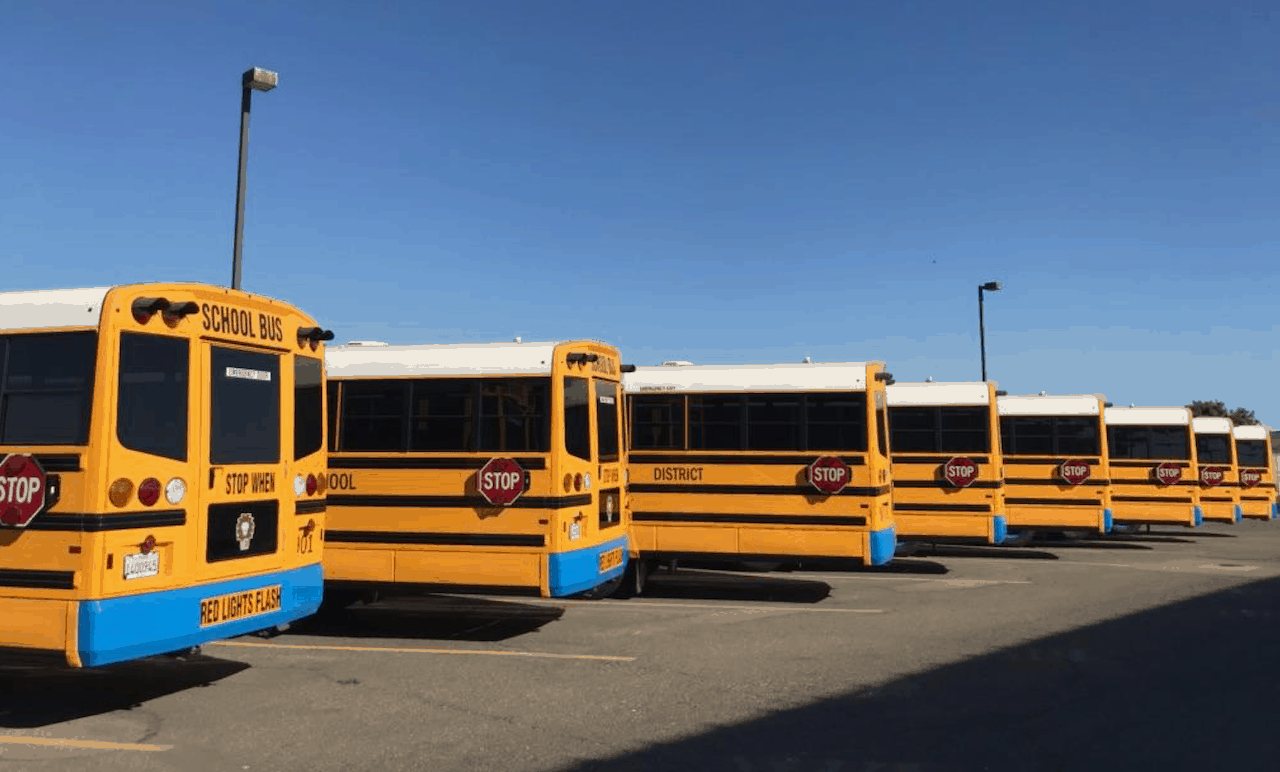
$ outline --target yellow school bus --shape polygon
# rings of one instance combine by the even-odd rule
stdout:
[[[1106,407],[1105,414],[1108,448],[1111,455],[1112,498],[1115,522],[1120,525],[1165,524],[1199,527],[1204,519],[1200,499],[1200,484],[1196,477],[1198,466],[1195,443],[1192,438],[1191,412],[1185,407]]]
[[[363,341],[329,348],[326,360],[330,381],[329,527],[325,560],[327,593],[337,607],[379,591],[410,590],[528,594],[550,597],[608,593],[620,583],[629,552],[624,480],[625,451],[621,444],[621,365],[617,348],[595,341],[442,345],[391,345]]]
[[[1250,425],[1233,427],[1233,437],[1239,469],[1240,500],[1243,518],[1269,520],[1280,518],[1280,509],[1277,505],[1277,495],[1275,462],[1272,450],[1270,428],[1263,425]]]
[[[899,540],[972,541],[998,545],[1006,539],[1006,529],[1003,457],[1001,452],[995,381],[981,382],[952,382],[896,383],[887,387],[895,528]]]
[[[323,344],[332,334],[286,303],[243,292],[199,284],[140,284],[105,288],[0,293],[0,661],[90,667],[187,650],[212,640],[268,629],[315,612],[321,601],[324,498],[319,486],[326,469]]]
[[[804,558],[851,558],[876,566],[891,561],[896,547],[887,438],[885,384],[892,380],[880,362],[717,366],[679,364],[639,367],[624,376],[628,405],[630,491],[632,496],[632,557],[650,569],[656,562],[683,559],[770,561]],[[643,580],[641,568],[633,573]]]
[[[1204,520],[1237,524],[1242,519],[1241,490],[1239,486],[1239,472],[1232,435],[1233,425],[1230,418],[1201,416],[1192,418],[1192,429],[1196,447],[1200,503]]]
[[[1103,423],[1105,398],[1099,395],[1001,395],[997,401],[1005,469],[1005,507],[1010,535],[1022,538],[1039,531],[1081,531],[1105,534],[1111,531],[1113,513],[1109,480],[1113,467]]]

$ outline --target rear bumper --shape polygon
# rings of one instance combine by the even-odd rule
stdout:
[[[1198,527],[1203,524],[1204,514],[1200,506],[1183,503],[1168,504],[1150,503],[1125,503],[1114,506],[1114,524],[1127,525],[1149,524],[1154,525],[1177,525],[1191,527]]]
[[[551,597],[563,597],[584,592],[624,574],[629,555],[629,540],[626,535],[596,546],[548,555],[549,593]],[[601,555],[614,550],[621,550],[621,560],[618,565],[603,572],[599,571]]]

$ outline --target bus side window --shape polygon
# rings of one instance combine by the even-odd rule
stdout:
[[[120,359],[117,401],[117,435],[121,446],[132,450],[181,461],[187,461],[188,435],[189,368],[190,347],[187,339],[123,331],[120,342]]]
[[[589,461],[591,460],[590,422],[590,408],[589,385],[586,379],[568,376],[564,377],[564,429],[566,450],[573,456]]]
[[[341,383],[330,381],[327,385],[328,436],[327,443],[329,452],[336,452],[337,448],[338,422],[338,393]]]

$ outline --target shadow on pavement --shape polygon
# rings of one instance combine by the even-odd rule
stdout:
[[[297,634],[315,636],[363,638],[390,638],[487,642],[501,641],[533,632],[564,615],[564,608],[462,596],[408,595],[391,597],[369,605],[357,604],[348,608],[320,614],[295,622],[284,635]]]
[[[1014,547],[952,545],[948,544],[934,544],[925,542],[921,544],[920,551],[916,554],[925,554],[937,557],[1015,559],[1023,560],[1059,560],[1058,556],[1050,552]]]
[[[800,567],[806,571],[818,570],[836,572],[878,574],[939,575],[946,574],[949,570],[945,565],[934,561],[903,557],[895,557],[889,564],[878,566],[852,566],[846,562],[816,560],[803,562]]]
[[[180,659],[157,657],[105,667],[79,670],[41,668],[0,668],[0,728],[35,728],[136,707],[150,700],[193,688],[208,686],[248,668],[245,663],[201,655]]]
[[[657,570],[647,578],[642,598],[694,599],[748,601],[767,601],[810,604],[820,602],[830,594],[831,587],[824,582],[806,579],[751,575],[735,572],[692,569],[680,567],[675,573]]]
[[[988,770],[994,771],[1135,769],[1164,770],[1205,769],[1274,770],[1280,739],[1275,730],[1275,684],[1280,682],[1280,658],[1270,655],[1280,643],[1280,579],[1271,579],[1021,644],[998,652],[811,704],[622,755],[563,768],[575,772],[631,772],[692,769],[702,772],[772,772],[776,770],[836,770],[846,772],[877,770]]]

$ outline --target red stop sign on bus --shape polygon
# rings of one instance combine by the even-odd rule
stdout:
[[[835,456],[822,456],[811,463],[807,470],[807,476],[810,484],[823,493],[828,495],[835,494],[844,489],[851,480],[851,469],[843,460]]]
[[[1262,470],[1252,469],[1240,469],[1240,482],[1242,486],[1251,488],[1256,486],[1261,482],[1263,475]]]
[[[1224,481],[1225,471],[1221,466],[1206,466],[1201,468],[1200,475],[1200,480],[1205,486],[1212,487],[1220,485]]]
[[[956,487],[967,487],[978,477],[978,468],[976,463],[973,459],[966,457],[954,457],[944,464],[942,468],[942,475],[947,482]]]
[[[24,528],[45,505],[47,481],[45,473],[36,459],[27,454],[8,454],[0,462],[0,524],[11,527]]]
[[[511,504],[521,496],[525,490],[525,471],[511,458],[492,458],[477,473],[476,487],[479,493],[491,504],[497,506],[506,506]]]
[[[1067,459],[1059,466],[1059,474],[1069,485],[1078,485],[1086,481],[1091,476],[1091,467],[1087,462],[1076,459]]]
[[[1163,462],[1154,467],[1153,472],[1156,480],[1160,485],[1167,486],[1175,484],[1181,480],[1182,472],[1182,468],[1180,464],[1171,462]]]

